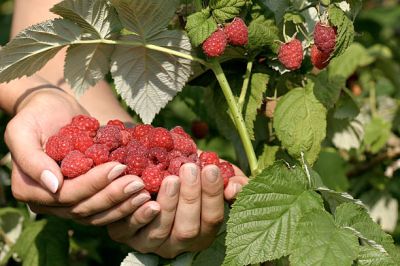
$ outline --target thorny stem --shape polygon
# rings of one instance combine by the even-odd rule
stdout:
[[[252,70],[253,62],[253,60],[249,60],[247,63],[246,71],[241,91],[238,102],[239,110],[241,113],[245,99],[249,85],[250,78]]]
[[[252,176],[255,176],[257,173],[257,160],[250,138],[244,122],[242,114],[239,110],[238,105],[233,94],[229,84],[219,62],[215,60],[210,67],[214,73],[217,79],[222,90],[226,100],[228,104],[229,109],[232,115],[232,118],[236,127],[242,142],[246,155],[248,159],[251,172]]]

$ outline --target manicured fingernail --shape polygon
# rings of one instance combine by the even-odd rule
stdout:
[[[145,216],[149,218],[153,217],[155,215],[160,211],[160,207],[157,205],[152,205],[148,206],[144,213]]]
[[[138,181],[134,181],[130,183],[124,188],[124,193],[128,194],[132,194],[139,191],[144,188],[144,186],[143,182]]]
[[[113,169],[109,172],[108,177],[108,178],[110,181],[113,180],[119,176],[124,172],[127,167],[128,166],[121,164],[116,165]]]
[[[178,179],[174,178],[167,181],[166,192],[168,196],[172,197],[176,195],[178,195],[177,194],[179,190],[179,183]]]
[[[44,185],[53,193],[54,193],[58,190],[59,182],[57,178],[52,172],[48,170],[44,170],[41,174],[40,178]]]
[[[138,195],[132,199],[131,203],[133,203],[131,204],[135,206],[139,206],[141,205],[147,201],[151,198],[150,195],[146,194],[140,194]]]
[[[184,176],[186,180],[189,184],[195,184],[197,180],[198,176],[197,174],[198,170],[196,166],[193,164],[188,164],[190,165],[185,165],[184,172]]]
[[[216,182],[220,177],[220,171],[218,167],[210,166],[206,173],[206,177],[209,182],[212,183]]]

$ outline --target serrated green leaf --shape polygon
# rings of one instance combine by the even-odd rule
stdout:
[[[26,76],[30,76],[39,70],[60,50],[65,46],[79,40],[82,31],[77,25],[70,21],[62,19],[57,19],[53,20],[49,20],[32,26],[22,31],[12,40],[0,50],[0,83],[4,82],[8,82],[14,79]]]
[[[294,233],[297,225],[303,214],[314,209],[323,209],[322,201],[319,195],[309,189],[308,179],[302,169],[299,165],[289,168],[283,161],[278,161],[272,166],[264,170],[261,174],[250,180],[249,184],[245,186],[233,205],[228,222],[226,243],[227,249],[224,265],[243,265],[252,264],[277,259],[283,256],[289,255],[292,249]]]
[[[274,115],[274,123],[273,123],[276,133],[282,144],[292,156],[300,157],[301,153],[304,153],[308,163],[313,164],[317,158],[320,150],[321,144],[325,137],[326,131],[326,108],[318,101],[313,92],[313,83],[309,82],[305,88],[297,88],[290,91],[279,100]]]
[[[269,47],[273,52],[277,52],[279,45],[276,41],[280,39],[278,35],[279,31],[275,24],[275,23],[272,19],[268,19],[262,15],[258,17],[249,24],[248,29],[249,34],[248,39],[249,37],[248,45],[249,49],[253,50],[260,49],[264,47]]]
[[[142,46],[118,46],[113,53],[111,61],[111,72],[115,82],[117,91],[131,108],[139,115],[144,123],[150,123],[158,112],[182,89],[188,80],[191,73],[191,61],[164,53],[148,49]],[[190,55],[191,47],[189,40],[183,32],[179,31],[164,31],[147,40],[151,44],[176,50]],[[134,35],[123,36],[121,40],[126,41],[141,42],[141,37]]]
[[[159,258],[157,255],[153,254],[144,254],[137,252],[130,252],[121,263],[121,265],[119,266],[158,266],[159,264]]]
[[[347,165],[345,160],[335,151],[322,151],[314,165],[314,169],[318,172],[321,177],[324,184],[329,188],[340,191],[346,191],[349,187],[349,182],[346,176]]]
[[[335,48],[333,53],[333,57],[339,56],[339,55],[343,54],[353,41],[354,37],[354,27],[353,23],[346,15],[342,10],[334,5],[330,5],[328,9],[328,13],[329,15],[328,19],[332,25],[337,27],[337,31]]]
[[[360,109],[357,103],[351,93],[351,92],[346,89],[345,88],[343,95],[341,96],[334,109],[333,118],[338,119],[348,119],[350,120],[355,118],[359,115],[360,111]]]
[[[119,17],[124,27],[137,34],[143,39],[150,38],[155,35],[166,29],[168,25],[175,13],[179,0],[165,0],[161,1],[157,0],[148,0],[144,1],[130,0],[112,0],[111,2],[116,9],[119,15]]]
[[[103,44],[83,44],[79,45],[73,45],[68,48],[65,62],[64,75],[66,80],[70,85],[76,94],[79,95],[83,94],[90,86],[94,86],[97,82],[103,79],[105,75],[109,72],[111,55],[114,49],[114,46]]]
[[[66,19],[73,21],[86,31],[92,34],[97,38],[106,38],[113,32],[119,31],[121,27],[115,9],[105,0],[64,0],[49,10],[54,13],[61,16]]]
[[[276,154],[279,150],[279,146],[271,146],[265,145],[263,149],[263,153],[259,156],[258,161],[258,169],[261,170],[266,168],[270,166],[275,162],[276,158]]]
[[[68,239],[67,228],[61,219],[50,219],[48,220],[43,220],[31,223],[23,231],[17,242],[13,247],[13,252],[17,253],[22,260],[22,266],[52,266],[56,261],[59,266],[68,265],[68,248],[69,244]]]
[[[309,79],[314,82],[314,94],[317,99],[328,109],[332,108],[339,98],[341,90],[345,85],[345,79],[339,76],[331,77],[329,76],[327,71],[325,70],[320,72],[317,76],[309,75]]]
[[[291,264],[298,266],[308,266],[312,265],[331,266],[340,266],[352,265],[352,263],[357,257],[359,249],[358,239],[349,230],[343,229],[337,226],[332,216],[324,210],[315,210],[302,217],[296,231],[296,239],[290,259]]]
[[[328,203],[331,211],[335,211],[337,207],[343,203],[353,203],[358,205],[361,207],[366,209],[366,207],[362,202],[361,200],[353,198],[351,195],[346,192],[338,192],[325,187],[320,187],[316,188],[316,191],[320,192],[325,201]]]
[[[267,89],[267,85],[269,78],[269,74],[259,73],[254,73],[251,75],[250,86],[250,92],[244,106],[244,117],[247,130],[251,139],[254,140],[254,122],[256,119],[257,114],[257,110],[261,107],[263,100],[263,95]]]
[[[211,0],[209,5],[212,9],[213,16],[214,16],[220,23],[238,16],[240,12],[242,7],[246,4],[246,0]]]
[[[193,46],[198,46],[204,42],[213,32],[217,30],[217,24],[214,19],[211,15],[210,11],[208,8],[190,15],[187,19],[186,30]]]
[[[372,152],[373,153],[377,153],[380,149],[384,147],[391,134],[391,124],[378,117],[374,117],[365,127],[365,133],[364,142],[368,150]]]
[[[395,266],[399,264],[395,262],[395,261],[390,255],[383,253],[376,249],[370,246],[362,246],[361,245],[359,254],[356,263],[357,266]]]
[[[284,21],[287,22],[293,22],[295,24],[300,24],[305,23],[305,19],[302,15],[302,14],[295,12],[287,12],[284,16]]]

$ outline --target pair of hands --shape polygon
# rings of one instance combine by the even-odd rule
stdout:
[[[113,162],[97,166],[85,174],[76,178],[64,180],[58,165],[43,152],[46,140],[65,124],[69,123],[73,116],[88,113],[74,98],[61,91],[48,89],[33,93],[21,103],[15,116],[6,127],[5,140],[13,156],[12,191],[15,198],[28,204],[32,211],[72,219],[85,224],[101,226],[107,225],[110,237],[116,241],[124,243],[143,253],[151,252],[170,259],[185,251],[197,251],[208,247],[212,242],[224,217],[224,199],[229,201],[233,199],[248,180],[239,169],[235,168],[236,176],[231,178],[227,188],[223,189],[223,183],[218,167],[211,165],[200,170],[195,164],[185,164],[180,170],[180,176],[170,176],[164,179],[156,201],[150,201],[150,195],[143,188],[143,181],[138,176],[128,175],[117,178],[124,171],[126,166]]]

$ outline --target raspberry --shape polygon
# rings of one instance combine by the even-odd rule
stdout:
[[[140,154],[127,154],[125,160],[125,164],[127,165],[127,169],[126,171],[128,174],[140,176],[145,168],[149,165],[149,160],[147,157]]]
[[[224,26],[224,31],[227,37],[228,41],[231,45],[241,46],[245,46],[248,42],[248,29],[246,25],[242,19],[238,17],[236,17],[232,22]]]
[[[142,137],[143,137],[149,134],[149,132],[154,128],[150,125],[142,124],[144,125],[138,125],[133,128],[128,129],[131,134],[133,140],[134,139],[139,141]]]
[[[110,153],[109,157],[109,161],[117,161],[121,163],[125,163],[127,151],[127,148],[125,147],[120,147]]]
[[[145,185],[145,189],[150,193],[156,193],[158,192],[162,182],[164,176],[164,172],[155,167],[147,167],[143,172],[141,177]]]
[[[227,39],[225,34],[223,30],[222,29],[218,29],[207,38],[203,43],[202,47],[204,54],[208,56],[209,57],[217,57],[223,54],[225,50],[227,43]]]
[[[336,42],[336,27],[332,27],[328,25],[319,22],[315,25],[314,32],[314,42],[316,46],[317,46],[319,50],[325,53],[330,53],[334,50]]]
[[[144,147],[148,149],[151,148],[149,136],[150,135],[146,135],[142,137],[139,141],[140,144]]]
[[[188,156],[192,154],[197,152],[197,148],[196,145],[191,138],[186,138],[181,135],[180,135],[173,133],[172,134],[173,142],[173,146],[174,150],[180,151],[183,155]]]
[[[85,157],[85,155],[79,151],[75,150],[71,152],[62,160],[61,165],[61,171],[64,176],[65,177],[70,178],[74,178],[83,174],[84,174],[90,170],[93,165],[93,160],[89,158]]]
[[[74,147],[74,149],[79,151],[83,153],[85,153],[86,150],[94,144],[94,142],[92,138],[90,137],[88,132],[84,131],[80,131],[80,132],[74,135],[72,135],[72,139]]]
[[[315,45],[313,45],[311,49],[311,61],[313,65],[319,69],[322,69],[326,67],[329,63],[330,53],[325,53],[319,50],[317,46]]]
[[[288,69],[291,70],[295,70],[301,67],[301,65],[303,58],[303,50],[301,42],[297,39],[293,39],[293,40],[287,43],[281,45],[279,50],[278,57],[279,61]]]
[[[73,136],[81,133],[82,132],[78,127],[70,125],[65,126],[60,129],[58,134],[64,136],[66,136],[72,139]]]
[[[74,148],[73,144],[71,139],[62,135],[54,135],[49,138],[46,144],[46,148],[45,148],[47,155],[56,161],[62,161],[68,153],[75,149]]]
[[[203,167],[210,164],[215,164],[215,165],[219,164],[219,159],[218,155],[214,152],[202,152],[200,155],[199,159],[201,167]]]
[[[96,135],[96,131],[98,130],[100,125],[98,120],[92,117],[85,115],[77,115],[79,116],[75,116],[72,120],[71,125],[74,126],[78,127],[80,130],[89,132],[90,136],[93,137]]]
[[[113,120],[109,120],[107,123],[107,125],[109,125],[116,126],[122,130],[126,129],[125,128],[125,126],[123,122],[117,119]]]
[[[164,148],[168,151],[172,150],[174,147],[174,141],[172,137],[170,132],[166,129],[165,128],[157,127],[158,128],[154,128],[149,132],[148,139],[149,143],[149,147],[160,147]]]
[[[108,147],[102,144],[94,144],[85,151],[86,158],[87,157],[93,159],[94,165],[99,165],[105,163],[109,161],[109,151]]]
[[[168,154],[166,149],[165,148],[157,147],[153,147],[155,148],[151,148],[148,152],[149,159],[153,162],[152,163],[156,165],[160,163],[164,163],[168,161]]]
[[[221,176],[223,179],[224,183],[224,187],[226,187],[229,181],[229,178],[234,176],[235,174],[233,166],[228,162],[221,162],[216,165],[218,166],[220,170]]]
[[[121,129],[123,130],[120,130],[122,138],[122,145],[125,146],[129,143],[132,139],[131,133],[127,130],[125,129]]]
[[[182,157],[177,157],[171,160],[168,169],[168,171],[170,174],[179,176],[179,171],[181,166],[186,163],[189,163],[190,161],[187,157],[181,156]]]
[[[170,161],[175,158],[178,157],[179,157],[183,156],[182,152],[178,150],[171,150],[173,151],[169,152],[168,157],[168,161]]]
[[[202,139],[206,137],[207,136],[209,132],[209,128],[207,123],[203,121],[194,121],[192,122],[191,131],[194,137],[198,139]]]
[[[199,158],[197,154],[198,153],[194,153],[192,154],[187,157],[189,161],[198,165],[199,165]]]
[[[95,139],[95,143],[102,144],[106,145],[109,149],[110,150],[112,150],[118,148],[122,143],[122,135],[119,128],[116,126],[110,125],[106,125],[108,126],[101,127],[97,132]]]
[[[191,136],[185,132],[185,131],[181,126],[177,126],[170,130],[171,133],[174,133],[182,136],[186,138],[191,138]]]

